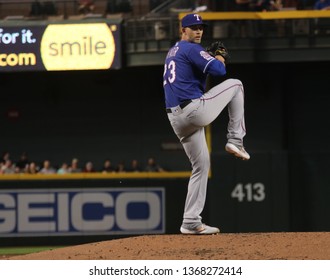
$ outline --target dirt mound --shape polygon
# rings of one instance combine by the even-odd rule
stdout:
[[[118,239],[73,246],[30,254],[12,257],[9,259],[30,260],[139,260],[216,260],[220,259],[227,260],[276,260],[280,259],[289,260],[330,260],[330,232],[303,232],[301,233],[254,233],[232,234],[222,234],[206,236],[180,235],[148,235]]]

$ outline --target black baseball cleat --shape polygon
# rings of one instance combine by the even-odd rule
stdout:
[[[238,158],[242,159],[243,160],[248,160],[250,159],[250,155],[246,152],[243,146],[239,147],[231,143],[227,143],[225,147],[225,149],[227,152],[232,154]]]

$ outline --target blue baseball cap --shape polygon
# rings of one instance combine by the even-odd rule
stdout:
[[[200,15],[196,14],[189,14],[185,16],[184,16],[181,21],[181,24],[183,28],[195,25],[205,25],[207,24],[203,23],[202,18]]]

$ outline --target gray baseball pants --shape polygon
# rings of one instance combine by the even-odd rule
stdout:
[[[244,90],[241,81],[236,79],[228,79],[207,91],[201,98],[192,100],[192,102],[182,109],[179,106],[172,108],[172,113],[168,113],[168,117],[175,133],[180,140],[187,155],[190,161],[192,169],[192,173],[189,181],[183,217],[183,225],[189,228],[201,225],[202,221],[201,214],[205,205],[208,177],[210,166],[210,158],[205,135],[204,127],[213,122],[227,105],[229,117],[228,130],[227,138],[228,142],[239,146],[243,146],[243,138],[245,135],[244,106]]]

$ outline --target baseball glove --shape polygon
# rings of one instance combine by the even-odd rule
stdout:
[[[210,55],[215,57],[216,55],[220,55],[224,58],[226,63],[229,61],[230,57],[229,53],[223,42],[219,41],[215,41],[217,42],[214,42],[209,46],[206,48],[206,50]]]

